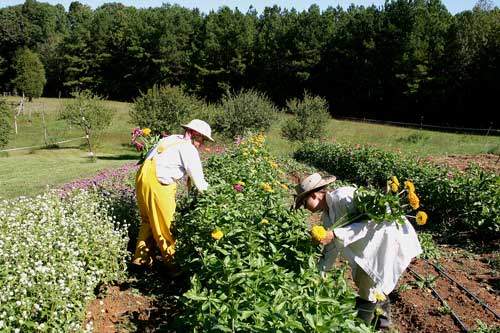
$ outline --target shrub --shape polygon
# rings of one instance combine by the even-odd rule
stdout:
[[[0,100],[0,148],[1,148],[7,145],[12,130],[11,123],[11,111],[7,104],[5,100],[1,99]]]
[[[181,129],[180,124],[189,122],[194,114],[198,115],[205,106],[203,102],[194,97],[183,92],[181,88],[170,86],[163,86],[159,87],[155,85],[144,94],[137,98],[130,113],[132,123],[142,128],[150,128],[153,135],[165,133],[171,134]]]
[[[294,99],[287,101],[287,111],[295,116],[287,120],[282,129],[282,136],[292,141],[303,141],[307,139],[318,139],[323,137],[325,132],[325,126],[330,117],[328,111],[328,104],[326,100],[318,96],[313,97],[307,94],[307,91],[304,95],[303,100]]]
[[[239,93],[226,95],[221,102],[220,108],[215,117],[214,130],[227,136],[233,138],[239,135],[244,135],[249,132],[256,132],[265,131],[270,128],[272,122],[276,119],[277,109],[275,106],[264,94],[254,90],[241,90]]]

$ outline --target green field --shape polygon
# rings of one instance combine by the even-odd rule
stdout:
[[[134,125],[130,123],[129,112],[131,104],[110,101],[108,105],[116,110],[112,124],[103,134],[96,152],[96,161],[91,163],[84,138],[59,145],[50,149],[34,148],[0,153],[0,164],[3,171],[0,180],[0,198],[12,198],[22,195],[33,196],[45,190],[47,186],[61,185],[74,179],[93,175],[104,169],[116,167],[137,161],[139,155],[130,144],[130,132]],[[406,152],[416,156],[439,156],[451,154],[478,154],[491,153],[500,154],[500,137],[446,133],[332,119],[328,124],[328,135],[324,139],[348,144],[373,145],[383,149]],[[70,127],[65,123],[57,119],[57,112],[63,107],[65,99],[40,98],[31,103],[27,103],[25,112],[18,119],[18,135],[13,134],[6,149],[22,147],[43,146],[45,142],[42,109],[44,110],[48,144],[84,136],[82,130]],[[266,135],[270,148],[275,155],[289,157],[301,143],[291,143],[281,137],[280,132],[285,116],[278,120]],[[16,103],[20,98],[9,97],[6,101]],[[218,143],[229,142],[215,135]]]

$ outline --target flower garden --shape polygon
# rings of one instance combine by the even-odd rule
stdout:
[[[370,332],[371,328],[364,326],[355,319],[354,302],[355,294],[344,278],[345,265],[323,278],[317,271],[316,264],[321,248],[311,243],[305,210],[291,210],[295,185],[286,176],[290,167],[286,162],[278,161],[268,153],[263,135],[248,138],[206,160],[205,173],[211,186],[205,194],[180,198],[175,227],[178,239],[176,260],[183,265],[189,283],[186,291],[177,296],[179,309],[169,328],[193,332],[215,331],[294,332],[298,331],[337,332]],[[91,179],[76,181],[37,197],[3,201],[0,208],[0,286],[0,331],[5,332],[74,332],[91,331],[93,326],[83,326],[86,303],[95,296],[93,291],[102,284],[120,281],[126,278],[130,249],[134,244],[139,223],[133,190],[134,164],[117,170],[108,170]],[[306,145],[295,154],[297,159],[336,175],[341,181],[366,186],[389,187],[389,194],[410,200],[412,210],[419,207],[409,197],[417,188],[420,207],[428,214],[416,218],[415,224],[426,224],[430,228],[442,227],[472,230],[485,238],[498,240],[500,204],[499,177],[478,170],[462,173],[374,149],[325,143]],[[405,192],[394,191],[395,175],[408,181]],[[367,191],[365,199],[375,194]]]

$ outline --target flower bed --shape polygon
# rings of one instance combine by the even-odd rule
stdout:
[[[128,239],[126,235],[127,226],[119,224],[108,212],[111,208],[95,193],[78,189],[62,199],[60,192],[49,192],[34,198],[21,198],[1,202],[0,210],[0,331],[5,332],[27,332],[40,331],[65,332],[82,331],[81,323],[87,301],[94,296],[94,290],[99,283],[123,278],[127,254],[126,247]]]
[[[190,289],[181,297],[185,307],[176,318],[179,328],[185,331],[252,331],[264,332],[275,331],[290,332],[294,331],[363,332],[369,330],[355,320],[354,303],[354,293],[349,289],[343,276],[344,270],[340,269],[322,278],[317,271],[316,262],[319,255],[319,248],[313,245],[307,230],[305,211],[290,211],[292,193],[279,166],[267,152],[262,136],[250,138],[233,150],[213,157],[207,162],[206,173],[211,186],[204,195],[183,202],[177,221],[178,245],[177,259],[188,268],[191,274]]]
[[[480,232],[481,237],[498,239],[500,228],[500,176],[484,172],[478,168],[471,168],[466,172],[451,168],[441,167],[426,161],[420,161],[394,153],[386,152],[370,147],[363,147],[330,143],[315,143],[302,146],[294,155],[297,160],[308,163],[335,175],[341,179],[363,185],[372,185],[383,187],[390,176],[395,175],[411,180],[415,185],[422,198],[421,206],[428,214],[434,225],[450,225],[457,230],[474,231]]]

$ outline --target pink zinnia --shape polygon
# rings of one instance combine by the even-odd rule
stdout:
[[[241,185],[235,185],[234,188],[234,190],[239,191],[241,191],[245,188]]]
[[[139,153],[140,152],[143,150],[144,146],[145,145],[141,143],[137,143],[136,145],[136,149]]]

